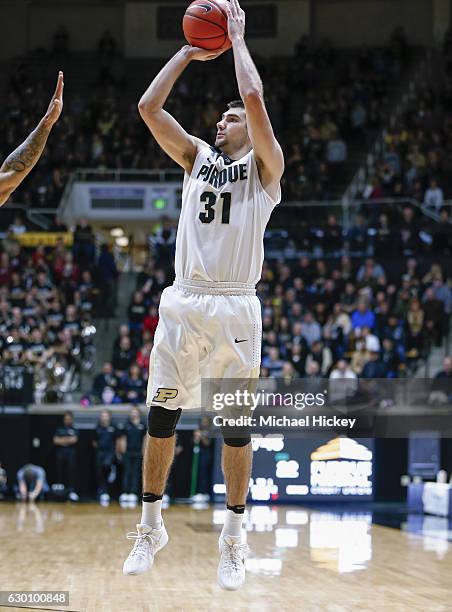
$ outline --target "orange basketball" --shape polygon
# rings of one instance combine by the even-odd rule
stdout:
[[[188,6],[183,19],[183,30],[185,37],[189,44],[193,46],[211,50],[226,49],[231,47],[231,42],[228,37],[227,20],[227,14],[225,8],[227,0],[195,0]]]

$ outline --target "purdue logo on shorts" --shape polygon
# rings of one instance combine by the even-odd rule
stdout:
[[[178,389],[164,388],[161,387],[157,389],[157,392],[153,399],[153,401],[157,401],[163,403],[170,399],[174,399],[178,394]]]

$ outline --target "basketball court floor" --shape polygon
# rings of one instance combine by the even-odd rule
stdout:
[[[138,509],[121,509],[116,503],[105,509],[95,504],[37,504],[1,503],[0,508],[0,590],[59,590],[70,591],[69,607],[40,608],[96,612],[133,612],[171,610],[341,611],[357,610],[437,611],[450,610],[452,605],[452,530],[447,519],[420,516],[395,518],[393,528],[372,522],[372,512],[360,510],[307,509],[293,506],[253,506],[248,508],[247,523],[248,541],[251,551],[247,561],[247,583],[237,592],[222,591],[216,582],[218,555],[217,539],[223,520],[224,508],[172,506],[163,513],[170,539],[167,547],[160,552],[150,573],[135,577],[123,577],[122,564],[133,542],[125,538],[126,533],[133,530],[139,514]],[[8,611],[24,608],[2,608]]]

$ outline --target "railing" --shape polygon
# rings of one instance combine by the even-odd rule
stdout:
[[[111,169],[103,169],[81,168],[74,171],[72,175],[72,180],[84,182],[93,181],[126,182],[138,181],[153,182],[174,182],[182,179],[184,174],[183,170],[175,169],[143,170]]]
[[[320,208],[327,209],[337,216],[338,221],[344,230],[348,230],[363,206],[376,208],[375,207],[391,205],[400,210],[403,205],[409,205],[416,209],[422,214],[435,222],[439,222],[440,218],[438,213],[412,198],[406,197],[398,198],[364,199],[345,200],[309,201],[300,202],[296,201],[289,201],[283,202],[280,206],[280,210],[289,208],[305,210]],[[445,200],[442,207],[450,208],[452,217],[452,200]],[[448,223],[452,226],[452,221],[449,217]]]
[[[62,218],[64,218],[64,214],[68,206],[70,201],[70,197],[73,185],[75,175],[77,171],[71,173],[67,182],[65,186],[61,200],[58,209],[58,215]]]
[[[26,217],[35,224],[42,228],[43,230],[47,230],[50,225],[52,220],[55,215],[55,209],[49,208],[41,208],[36,210],[32,209],[26,209]],[[46,217],[48,214],[51,218]]]
[[[399,198],[365,199],[358,199],[347,202],[347,206],[352,214],[357,212],[361,206],[371,206],[394,205],[399,208],[401,205],[406,204],[415,208],[427,217],[434,221],[439,222],[440,218],[439,214],[430,208],[425,206],[415,199],[407,197],[401,197]],[[450,208],[452,213],[452,200],[444,200],[442,207]],[[451,219],[448,219],[448,223],[452,225]]]
[[[42,230],[47,231],[56,213],[56,209],[52,208],[43,208],[33,209],[18,203],[10,203],[12,204],[7,204],[5,210],[12,211],[16,211]],[[5,237],[8,231],[0,232],[0,237]]]

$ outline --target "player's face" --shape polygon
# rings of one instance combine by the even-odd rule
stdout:
[[[223,115],[221,119],[217,124],[217,133],[215,143],[216,146],[222,148],[227,147],[229,152],[242,148],[246,143],[248,139],[248,135],[246,123],[246,117],[245,110],[240,108],[235,108],[227,110]]]

